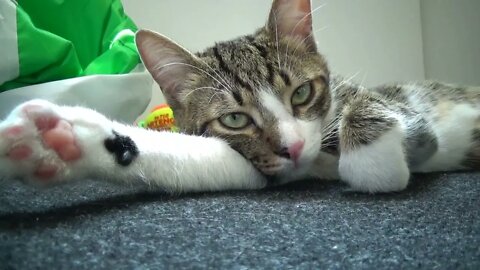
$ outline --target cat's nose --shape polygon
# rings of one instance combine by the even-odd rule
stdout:
[[[287,148],[287,147],[282,148],[281,150],[276,153],[278,155],[284,158],[290,159],[297,163],[298,159],[300,156],[304,146],[304,141],[298,141],[294,143]]]
[[[296,164],[302,152],[304,145],[304,141],[298,141],[289,146],[288,151],[291,160],[292,159]]]

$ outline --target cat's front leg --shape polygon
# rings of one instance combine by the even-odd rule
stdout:
[[[43,183],[48,184],[73,180],[81,180],[87,177],[99,178],[119,182],[145,182],[152,187],[175,192],[235,189],[253,189],[265,186],[265,179],[255,170],[251,164],[224,142],[215,138],[207,138],[174,133],[152,131],[124,125],[111,121],[95,111],[80,107],[62,107],[39,99],[19,105],[0,125],[0,178],[20,178],[32,183]]]
[[[407,186],[410,175],[404,147],[405,129],[402,116],[389,109],[382,103],[368,97],[360,98],[348,105],[344,109],[339,131],[341,153],[339,163],[339,172],[341,179],[349,184],[354,190],[373,193],[378,192],[390,192],[403,190]]]

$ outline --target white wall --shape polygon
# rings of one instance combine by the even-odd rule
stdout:
[[[420,19],[420,8],[418,0],[404,0],[400,1],[386,0],[313,0],[313,7],[324,6],[314,13],[314,27],[320,51],[326,55],[333,70],[346,76],[357,74],[354,79],[367,85],[372,85],[390,81],[424,79]],[[222,1],[212,0],[123,0],[126,12],[135,20],[140,27],[153,29],[166,35],[193,51],[200,50],[216,42],[252,32],[266,22],[272,0],[226,0]]]
[[[435,79],[455,83],[471,85],[480,85],[480,0],[421,0],[422,27],[424,39],[425,72],[428,79]]]
[[[241,35],[250,33],[266,21],[271,2],[267,0],[172,0],[122,0],[126,13],[132,17],[139,27],[152,29],[165,35],[193,51],[199,51],[211,45],[216,41],[226,40]]]

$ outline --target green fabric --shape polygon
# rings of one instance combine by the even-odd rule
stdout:
[[[124,35],[112,44],[112,42],[120,31],[128,29],[134,32],[138,29],[131,19],[124,14],[121,0],[19,0],[17,8],[17,31],[19,62],[20,66],[19,77],[0,86],[0,91],[45,82],[95,74],[121,74],[130,72],[140,61],[136,48],[133,35]]]

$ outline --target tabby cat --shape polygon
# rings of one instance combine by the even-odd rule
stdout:
[[[173,192],[204,191],[235,189],[257,189],[305,178],[339,179],[349,184],[353,190],[376,193],[398,191],[406,188],[411,172],[423,172],[476,169],[480,167],[480,89],[459,87],[433,82],[396,85],[367,89],[330,73],[325,59],[317,50],[312,31],[311,4],[309,0],[274,0],[267,24],[252,34],[218,44],[194,55],[166,37],[148,30],[140,30],[136,35],[136,42],[144,64],[157,82],[174,111],[181,133],[159,132],[116,123],[88,108],[59,106],[42,100],[35,100],[19,105],[0,125],[0,173],[4,179],[20,178],[30,183],[55,183],[90,177],[120,182],[144,182],[153,187]]]

